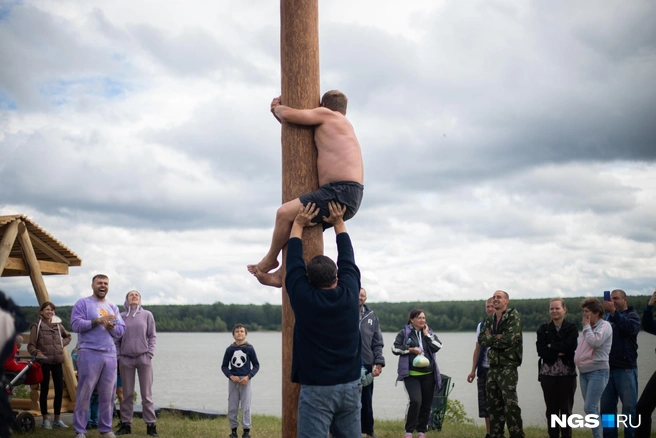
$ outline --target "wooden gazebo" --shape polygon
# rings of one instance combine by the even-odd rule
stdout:
[[[67,275],[70,266],[81,266],[82,262],[81,258],[25,215],[0,216],[0,277],[21,276],[29,276],[33,286],[39,305],[46,301],[50,301],[48,292],[42,275]],[[64,353],[65,361],[63,368],[65,388],[64,399],[62,405],[62,413],[74,409],[77,385],[77,381],[69,354]],[[34,386],[29,400],[12,399],[12,407],[18,409],[27,409],[38,411],[38,388]],[[49,411],[52,411],[52,400],[49,400]],[[55,394],[51,390],[49,394]]]

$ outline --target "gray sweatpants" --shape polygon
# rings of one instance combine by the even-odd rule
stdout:
[[[251,381],[244,385],[228,380],[228,416],[231,430],[237,428],[239,424],[238,419],[238,412],[240,403],[241,401],[242,417],[242,425],[243,429],[251,429]]]
[[[133,417],[134,392],[135,384],[135,372],[138,373],[142,403],[142,413],[145,424],[154,424],[157,422],[152,395],[153,373],[152,360],[148,353],[136,357],[120,356],[119,361],[120,372],[123,386],[124,396],[120,411],[121,415],[121,422],[131,424]]]

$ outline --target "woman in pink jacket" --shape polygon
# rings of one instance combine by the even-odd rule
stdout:
[[[580,305],[583,311],[582,323],[583,329],[579,337],[574,359],[576,365],[579,369],[580,388],[584,399],[584,413],[599,415],[599,426],[591,430],[594,438],[602,438],[603,432],[599,407],[601,397],[609,378],[609,357],[612,341],[612,327],[604,318],[604,309],[597,298],[587,298]]]

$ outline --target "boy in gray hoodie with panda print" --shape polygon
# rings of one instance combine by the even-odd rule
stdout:
[[[131,434],[131,424],[133,416],[133,407],[135,379],[135,370],[139,375],[140,391],[142,400],[143,418],[147,426],[147,435],[158,437],[156,429],[156,418],[152,396],[153,370],[152,364],[156,343],[156,327],[152,313],[141,307],[141,295],[137,290],[131,290],[126,296],[124,306],[126,310],[120,314],[125,322],[125,332],[122,338],[117,341],[118,362],[125,395],[120,407],[121,417],[121,424],[115,435],[126,435]]]

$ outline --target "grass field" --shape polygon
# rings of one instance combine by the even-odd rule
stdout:
[[[163,438],[169,437],[214,438],[227,438],[230,432],[227,418],[208,420],[196,420],[173,414],[163,413],[158,420],[157,427],[159,436]],[[484,428],[470,425],[460,425],[447,423],[441,432],[433,431],[427,433],[427,438],[482,438],[486,435]],[[252,437],[257,438],[282,438],[281,429],[281,418],[272,416],[253,415]],[[376,433],[379,438],[403,438],[403,421],[392,421],[376,420]],[[75,435],[71,427],[64,430],[42,430],[37,426],[35,433],[26,436],[37,438],[71,438]],[[146,437],[146,427],[142,420],[134,418],[131,437]],[[547,438],[546,430],[535,428],[525,428],[526,438]],[[574,438],[591,438],[591,431],[584,429],[574,431]],[[88,437],[92,438],[100,436],[97,430],[88,431]],[[656,438],[656,432],[650,436]],[[241,428],[238,433],[241,437]],[[620,437],[624,435],[620,431]]]

